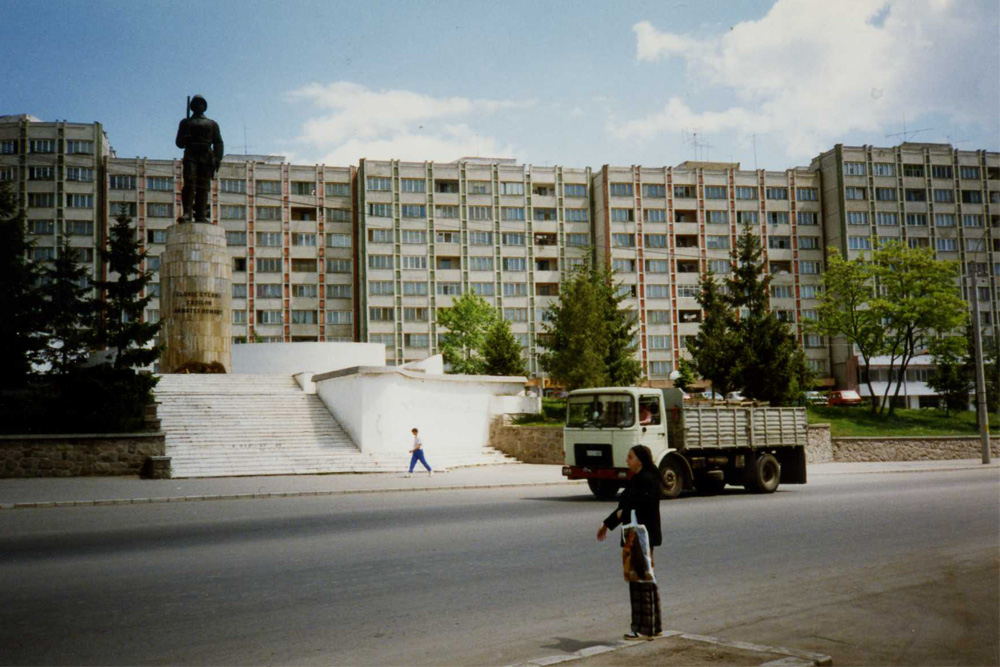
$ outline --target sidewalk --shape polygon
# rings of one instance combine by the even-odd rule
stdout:
[[[313,495],[330,495],[558,485],[574,488],[580,493],[588,493],[584,482],[562,478],[560,465],[498,464],[457,468],[429,475],[416,471],[411,479],[395,473],[236,477],[147,480],[136,477],[95,477],[6,479],[0,480],[0,510],[39,507],[59,507],[79,505],[118,504],[283,497]],[[1000,460],[985,466],[978,460],[947,460],[873,463],[825,463],[808,466],[808,476],[812,478],[842,474],[905,473],[983,469],[1000,470]]]

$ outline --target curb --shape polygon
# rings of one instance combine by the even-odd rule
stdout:
[[[714,646],[781,655],[786,657],[762,663],[759,667],[825,667],[833,665],[832,658],[828,655],[781,647],[774,647],[751,643],[723,639],[709,636],[690,634],[679,631],[663,631],[662,638],[673,637]],[[507,667],[547,667],[552,665],[569,663],[579,660],[613,652],[626,647],[632,647],[643,644],[621,640],[610,644],[605,644],[588,647],[570,654],[534,659]]]
[[[478,489],[498,489],[555,486],[562,486],[570,484],[582,484],[582,482],[561,481],[554,482],[472,485],[375,489],[335,490],[327,491],[299,491],[237,494],[214,494],[183,496],[142,498],[30,502],[0,504],[0,510],[39,509],[120,505],[152,504],[234,500],[338,496],[387,493],[408,493],[424,491],[448,491]]]
[[[825,476],[848,475],[898,474],[906,474],[940,472],[973,471],[996,469],[1000,468],[1000,463],[981,464],[977,467],[969,466],[956,466],[932,468],[918,468],[904,469],[831,471],[827,472],[823,471],[812,471],[808,473],[811,476],[821,477]]]

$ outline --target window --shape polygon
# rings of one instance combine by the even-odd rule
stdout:
[[[650,273],[669,273],[669,261],[665,259],[654,260],[648,258],[645,262],[645,272]]]
[[[635,260],[631,259],[612,259],[612,267],[613,271],[618,272],[635,273]]]
[[[255,192],[259,195],[282,195],[281,182],[276,180],[258,180],[255,185]]]
[[[489,206],[469,206],[468,209],[469,220],[492,220],[492,208]]]
[[[955,251],[958,249],[957,244],[957,239],[953,238],[940,238],[935,239],[935,248],[939,251]]]
[[[933,189],[933,201],[940,203],[953,203],[955,200],[954,191],[949,189]]]
[[[55,247],[36,247],[31,248],[31,256],[32,260],[37,262],[53,260],[55,259]]]
[[[244,310],[232,310],[232,324],[239,324],[243,325],[247,324],[247,312]]]
[[[0,181],[12,181],[17,180],[18,168],[13,166],[0,166]]]
[[[55,208],[55,193],[28,193],[28,206],[38,208]]]
[[[699,294],[699,289],[697,285],[677,285],[677,296],[680,298],[696,298]]]
[[[393,269],[393,259],[392,255],[383,255],[373,254],[368,256],[368,268],[373,269]]]
[[[501,241],[503,245],[524,246],[525,244],[525,233],[501,233]]]
[[[82,194],[70,193],[66,195],[66,206],[69,208],[93,208],[94,202],[94,196],[91,194]]]
[[[162,244],[166,243],[167,235],[167,229],[147,229],[147,242],[151,244]]]
[[[727,199],[727,190],[726,186],[705,186],[704,190],[706,199]]]
[[[536,221],[553,221],[557,220],[556,208],[533,208],[533,219]]]
[[[492,237],[492,232],[484,231],[469,231],[469,241],[470,245],[492,245],[493,242]]]
[[[645,209],[643,212],[645,222],[652,222],[657,223],[662,222],[666,222],[666,210],[662,209]]]
[[[525,218],[525,211],[523,207],[501,207],[501,219],[505,221],[523,221]]]
[[[349,299],[352,298],[352,286],[348,284],[327,284],[326,289],[326,294],[327,298]]]
[[[646,234],[644,237],[644,245],[648,248],[667,248],[667,234]]]
[[[929,239],[925,237],[912,237],[907,240],[907,244],[909,248],[925,248],[929,247]]]
[[[280,207],[264,206],[258,206],[256,209],[256,215],[258,220],[266,221],[268,220],[279,221],[282,219]]]
[[[389,218],[393,217],[392,208],[392,204],[388,203],[368,203],[368,215],[375,217],[384,217]]]
[[[923,165],[917,164],[903,164],[903,173],[904,177],[916,177],[923,178],[925,173]]]
[[[635,247],[635,234],[612,234],[612,247]]]
[[[808,334],[804,336],[804,347],[809,348],[819,348],[823,346],[823,338],[821,335],[813,334]],[[804,312],[803,315],[804,318]]]
[[[18,144],[17,140],[2,140],[0,143],[0,154],[9,155],[16,154],[18,151]]]
[[[980,174],[981,174],[979,167],[975,166],[960,166],[960,179],[975,179],[977,180],[981,178]]]
[[[804,299],[809,298],[819,298],[822,291],[821,286],[815,285],[800,285],[800,297]]]
[[[476,271],[492,271],[494,267],[493,264],[493,257],[485,256],[471,256],[468,258],[469,264],[469,270]]]
[[[428,309],[424,307],[408,307],[403,309],[403,319],[407,322],[424,322],[428,321]]]
[[[423,205],[402,204],[400,208],[402,218],[422,218],[426,217],[426,207]]]
[[[281,258],[256,258],[256,269],[258,273],[278,273],[282,272],[283,266],[283,262]]]
[[[670,310],[647,310],[647,319],[650,324],[671,324]]]
[[[584,209],[568,208],[564,211],[566,222],[589,222],[589,209]]]
[[[351,311],[345,310],[330,310],[326,312],[326,323],[331,325],[344,324],[351,324],[353,320],[353,315]]]
[[[790,285],[772,285],[770,289],[772,299],[773,298],[794,298],[793,287]]]
[[[315,247],[317,244],[317,235],[314,233],[292,233],[292,246],[302,246]]]
[[[237,299],[243,299],[247,298],[248,293],[247,289],[247,285],[244,283],[233,283],[231,287],[232,293],[232,298]]]
[[[390,296],[394,294],[394,283],[391,281],[369,281],[368,286],[368,291],[369,295],[378,296],[386,295]]]
[[[436,286],[436,294],[447,296],[457,296],[461,294],[461,284],[457,282],[439,282]]]
[[[882,162],[877,162],[873,164],[873,174],[876,176],[895,176],[895,164]]]
[[[174,210],[172,203],[167,203],[149,202],[147,205],[147,216],[151,217],[172,218]]]
[[[920,226],[927,227],[927,215],[922,213],[908,213],[905,217],[907,227],[908,226]]]
[[[572,247],[585,247],[589,245],[589,235],[584,233],[570,233],[565,235],[566,245]]]
[[[735,199],[740,200],[756,200],[758,197],[758,191],[757,187],[747,186],[735,186]]]
[[[503,318],[508,321],[513,322],[527,322],[527,308],[503,308]]]
[[[262,325],[273,324],[283,324],[283,314],[281,310],[256,310],[256,319],[257,323]]]
[[[650,375],[663,377],[668,375],[672,369],[670,361],[650,361],[649,367]]]
[[[754,225],[758,224],[759,220],[758,212],[754,211],[737,211],[737,224],[741,225],[746,224]]]
[[[407,230],[405,229],[401,231],[401,241],[405,244],[426,244],[427,240],[427,233],[423,230]]]
[[[474,194],[487,195],[492,193],[491,183],[488,181],[469,181],[468,184],[469,194]]]
[[[613,182],[609,184],[609,192],[610,196],[619,197],[633,197],[633,185],[630,183]]]
[[[767,213],[767,220],[770,225],[785,225],[789,224],[789,216],[788,212],[780,211],[772,211]]]
[[[815,236],[798,236],[798,245],[799,249],[807,250],[812,249],[819,249],[819,237]]]
[[[283,296],[282,284],[278,283],[256,283],[256,298],[266,298],[281,299]]]
[[[788,188],[784,187],[767,187],[765,190],[766,199],[771,200],[788,200]]]
[[[791,247],[790,236],[775,236],[773,235],[768,237],[768,247],[771,249],[790,249]]]
[[[294,272],[307,272],[312,273],[317,272],[317,259],[292,258],[291,263],[291,270]]]
[[[802,187],[796,189],[796,196],[798,201],[818,201],[818,189],[811,187]]]
[[[55,179],[55,167],[49,166],[33,166],[28,168],[28,176],[29,180],[38,181],[51,181]]]
[[[400,259],[403,265],[402,268],[407,269],[427,269],[427,257],[419,255],[403,255]]]
[[[696,187],[692,185],[675,185],[673,188],[673,196],[676,198],[696,198]]]
[[[956,226],[956,216],[953,214],[947,213],[949,214],[935,214],[934,217],[935,227],[952,227]]]
[[[476,283],[470,283],[470,291],[481,296],[494,296],[494,283],[485,282],[478,282]]]
[[[860,187],[849,186],[845,188],[845,199],[850,200],[862,200],[866,199],[866,188]]]
[[[352,248],[352,238],[350,234],[338,233],[326,234],[326,247],[335,248]]]
[[[963,190],[961,193],[961,201],[964,203],[975,204],[982,203],[983,200],[981,191],[977,190]]]
[[[292,195],[301,196],[314,196],[316,193],[316,186],[314,182],[306,181],[292,181],[290,185]]]
[[[654,350],[669,350],[671,346],[671,336],[661,336],[650,336],[647,338],[649,349]]]
[[[899,222],[899,218],[897,213],[879,212],[876,215],[876,224],[879,226],[898,226]]]
[[[93,221],[67,220],[65,223],[65,230],[67,235],[93,236]]]
[[[437,205],[435,208],[435,214],[437,218],[452,219],[457,219],[459,216],[459,210],[458,206],[452,205]]]
[[[519,282],[507,282],[503,284],[503,295],[506,297],[522,297],[527,295],[527,284]]]
[[[244,257],[232,257],[232,271],[237,272],[245,272],[247,269],[247,259]]]
[[[368,177],[366,180],[367,189],[373,191],[391,191],[392,187],[392,182],[390,177]]]
[[[394,238],[392,229],[384,228],[370,228],[368,231],[368,238],[370,243],[393,243]]]
[[[404,334],[404,346],[414,348],[425,348],[429,347],[429,335],[425,334]]]
[[[799,270],[801,274],[819,274],[822,270],[820,261],[807,261],[803,260],[799,262]]]
[[[814,226],[818,226],[818,214],[814,212],[799,211],[796,215],[796,220],[799,225]]]
[[[728,224],[729,220],[728,215],[728,211],[710,210],[707,213],[707,224]]]
[[[848,236],[848,248],[851,250],[871,250],[871,241],[869,237],[865,236]]]
[[[55,153],[57,148],[55,139],[29,139],[29,152],[34,153]]]
[[[512,182],[500,181],[500,195],[510,195],[519,196],[524,195],[524,184],[521,182]]]
[[[148,190],[171,192],[174,190],[174,181],[173,177],[148,177],[146,180],[147,185],[146,186]]]
[[[970,252],[985,252],[986,248],[985,243],[985,239],[981,238],[965,238],[965,244],[966,250]]]
[[[292,293],[293,297],[304,298],[318,298],[318,285],[307,283],[300,283],[292,285]]]
[[[862,176],[866,175],[866,165],[862,162],[845,162],[843,164],[843,171],[844,175],[855,176]]]
[[[953,179],[953,168],[949,165],[931,165],[931,174],[932,178],[941,179]]]
[[[502,270],[512,272],[522,272],[526,270],[526,258],[502,258]]]
[[[564,184],[563,189],[564,195],[565,197],[580,198],[587,198],[587,186],[584,184]]]
[[[428,287],[426,282],[420,282],[411,281],[402,283],[403,293],[406,296],[426,296],[428,293]]]
[[[878,201],[896,201],[897,197],[897,193],[896,188],[891,188],[877,187],[875,190],[875,199]]]
[[[709,268],[713,273],[723,275],[731,273],[732,267],[730,260],[722,259],[724,260],[715,260],[709,259],[708,264]]]
[[[648,284],[646,287],[646,294],[647,298],[669,298],[669,289],[668,285],[662,284]]]
[[[649,198],[665,198],[665,186],[662,184],[643,184],[643,196]]]
[[[904,189],[904,197],[906,201],[915,202],[923,202],[927,201],[927,195],[925,189]]]
[[[706,238],[706,249],[712,249],[721,250],[730,248],[730,238],[726,235],[708,235]]]
[[[864,211],[847,211],[846,215],[847,217],[847,224],[852,225],[868,225],[868,213]]]
[[[426,183],[425,179],[401,178],[400,181],[400,191],[410,193],[424,193],[426,190]]]
[[[246,218],[246,207],[241,205],[220,205],[220,215],[221,219],[234,219],[241,220]]]
[[[51,235],[55,233],[55,220],[29,220],[27,224],[28,233],[34,235]]]
[[[282,233],[278,232],[256,232],[256,246],[273,247],[282,247]]]
[[[219,179],[219,184],[220,192],[227,193],[246,194],[246,181],[241,179]]]
[[[984,227],[984,219],[983,215],[977,214],[963,214],[962,218],[964,227]]]

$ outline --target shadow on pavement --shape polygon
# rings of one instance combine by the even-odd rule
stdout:
[[[574,653],[583,649],[595,646],[602,646],[605,642],[593,641],[582,641],[570,638],[560,637],[554,637],[557,643],[542,645],[540,648],[558,650],[567,653]]]

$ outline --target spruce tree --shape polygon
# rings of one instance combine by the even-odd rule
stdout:
[[[599,294],[603,305],[608,346],[605,361],[609,386],[631,386],[637,383],[643,374],[641,362],[636,356],[637,346],[635,336],[637,319],[635,312],[622,306],[625,296],[619,293],[614,282],[613,273],[609,267],[602,269],[595,269],[592,279]]]
[[[589,387],[606,386],[609,382],[606,360],[608,352],[608,334],[603,311],[606,301],[595,287],[592,267],[588,264],[571,272],[562,282],[559,299],[547,308],[543,329],[547,335],[540,341],[546,351],[539,356],[540,364],[553,380],[570,390]]]
[[[692,357],[691,363],[701,377],[709,381],[713,392],[726,396],[730,391],[742,387],[736,373],[738,357],[738,349],[735,331],[738,325],[736,314],[726,301],[714,274],[710,271],[700,277],[697,300],[703,311],[704,315],[699,331],[686,345]]]
[[[41,312],[42,300],[37,286],[39,275],[37,267],[27,258],[33,244],[26,239],[24,210],[18,206],[16,195],[7,183],[0,183],[0,311],[3,315],[0,319],[0,388],[19,388],[25,386],[44,343],[40,333],[42,327]]]
[[[485,337],[482,348],[481,353],[485,366],[485,373],[489,375],[508,376],[518,376],[527,375],[524,365],[521,346],[511,331],[510,323],[506,319],[498,318],[490,328]]]
[[[108,247],[101,252],[102,260],[106,263],[109,279],[95,281],[96,288],[104,292],[104,299],[100,307],[102,317],[98,342],[116,351],[113,366],[115,371],[140,368],[154,363],[159,356],[159,349],[150,345],[159,331],[160,323],[142,322],[145,309],[152,299],[152,294],[141,295],[151,282],[151,272],[141,272],[141,264],[146,252],[140,247],[130,217],[121,212],[110,229]]]
[[[43,270],[43,282],[45,333],[46,345],[42,352],[42,360],[48,363],[52,373],[59,375],[67,374],[87,359],[93,340],[93,318],[95,305],[90,293],[87,270],[79,261],[79,251],[71,246],[65,236],[55,261]]]

